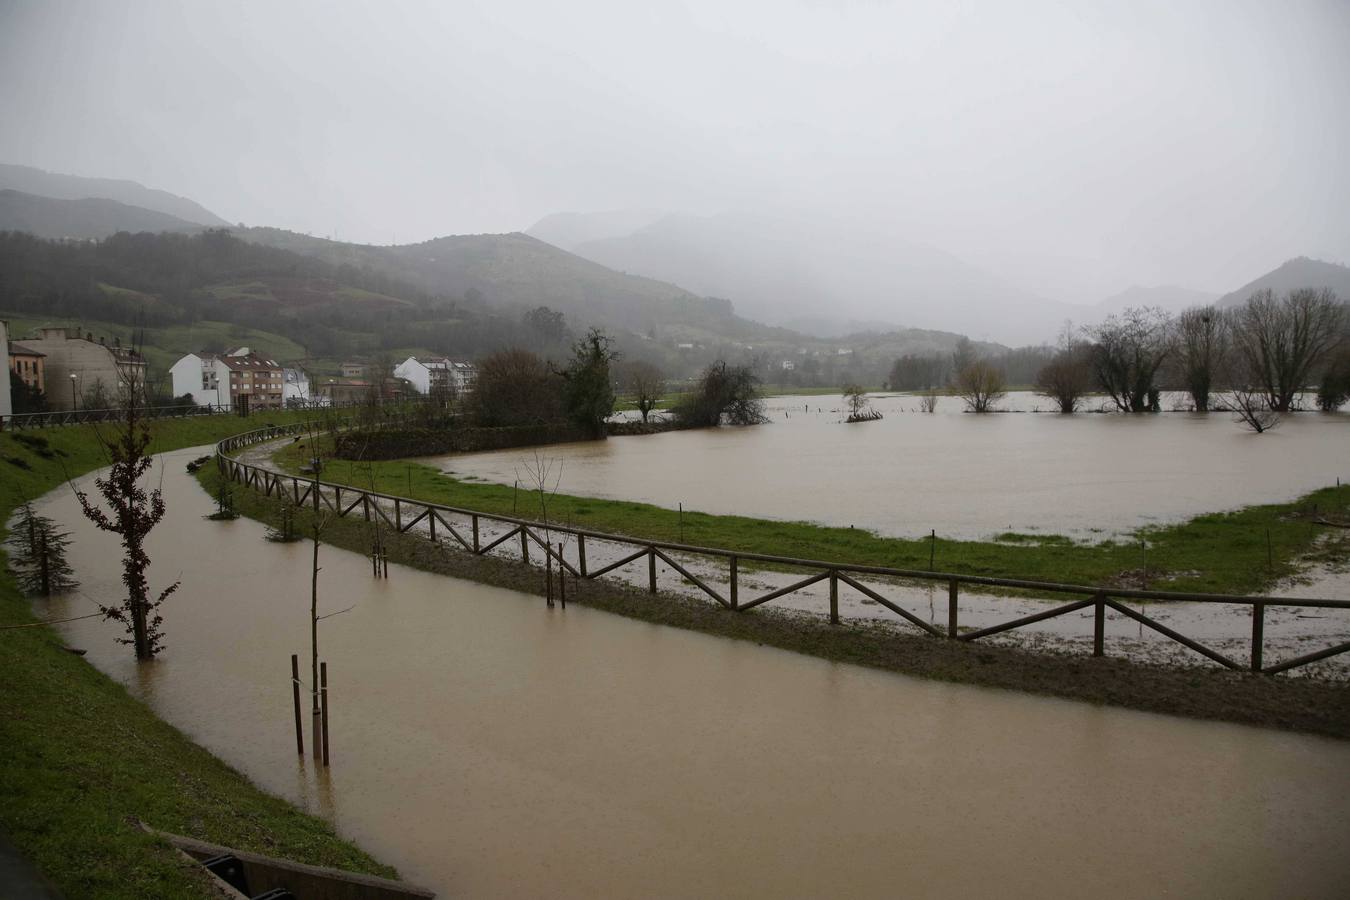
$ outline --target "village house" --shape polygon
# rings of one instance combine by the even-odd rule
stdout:
[[[197,405],[209,405],[246,413],[251,410],[283,407],[283,367],[275,361],[253,352],[247,347],[240,347],[223,354],[200,352],[185,355],[169,369],[175,397],[190,394]]]
[[[2,356],[0,370],[5,373],[3,385],[0,385],[3,390],[0,394],[0,416],[8,416],[12,414],[12,406],[10,382],[11,374],[9,357],[10,347],[8,339],[8,323],[0,319],[0,356]]]
[[[304,369],[296,367],[284,367],[283,372],[283,403],[288,407],[314,405],[319,398],[312,396],[309,375]]]
[[[365,379],[369,371],[369,364],[360,360],[347,360],[340,363],[339,369],[341,377],[345,379]]]
[[[470,392],[476,380],[477,370],[471,363],[455,361],[442,357],[410,357],[394,368],[393,373],[396,377],[406,380],[416,391],[424,396],[458,396]]]
[[[91,332],[80,338],[79,331],[61,328],[41,328],[38,338],[13,341],[14,345],[22,351],[41,354],[45,392],[48,404],[57,411],[84,408],[91,404],[102,406],[116,404],[130,385],[143,400],[146,380],[146,363],[139,353],[130,348],[122,347],[116,338],[110,346],[104,338],[96,340]]]
[[[46,392],[45,367],[45,355],[39,352],[27,349],[13,342],[8,342],[8,368],[16,379],[41,392]]]

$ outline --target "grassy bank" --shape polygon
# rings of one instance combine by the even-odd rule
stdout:
[[[159,718],[121,686],[63,648],[59,636],[47,626],[8,628],[35,622],[31,608],[6,571],[0,574],[0,760],[0,830],[70,898],[217,897],[198,867],[187,867],[172,850],[130,826],[134,817],[161,829],[311,863],[388,876],[394,872],[336,835],[326,823],[263,791]],[[60,486],[66,479],[106,464],[90,425],[0,436],[0,523],[7,521],[18,504]],[[153,430],[155,452],[208,443],[249,428],[293,420],[303,413],[258,414],[247,420],[226,416],[156,422]]]
[[[880,536],[866,530],[684,511],[682,528],[678,512],[645,503],[603,500],[560,494],[548,499],[549,518],[581,527],[644,538],[760,553],[910,569],[928,569],[931,556],[936,571],[1092,585],[1096,584],[1224,593],[1255,593],[1296,571],[1295,560],[1310,550],[1319,535],[1329,530],[1315,521],[1322,515],[1350,516],[1350,487],[1323,488],[1290,503],[1247,507],[1235,512],[1204,515],[1179,524],[1140,529],[1129,539],[1097,543],[1077,542],[1061,536],[1006,533],[987,541],[900,539]],[[538,514],[538,497],[503,485],[457,480],[426,464],[410,461],[350,463],[335,459],[323,473],[326,480],[377,489],[382,492],[492,513],[530,517]],[[302,442],[284,449],[275,459],[293,472],[309,460],[311,449]]]
[[[762,607],[747,613],[734,613],[719,606],[678,595],[653,596],[618,582],[568,580],[567,600],[639,620],[762,644],[821,658],[938,680],[1022,691],[1161,713],[1304,731],[1350,739],[1350,684],[1262,676],[1211,668],[1164,668],[1118,659],[952,642],[865,625],[831,626],[819,618]],[[508,559],[457,551],[452,543],[433,545],[422,536],[386,534],[384,539],[392,560],[433,572],[537,594],[543,591],[541,571]],[[327,521],[323,541],[363,554],[369,552],[372,527],[358,516]],[[237,510],[260,521],[278,525],[278,505],[254,491],[239,489],[234,493]],[[219,476],[209,465],[198,474],[205,488],[214,494]],[[296,523],[303,534],[313,513],[306,508],[299,509]]]

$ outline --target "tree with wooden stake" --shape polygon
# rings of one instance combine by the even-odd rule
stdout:
[[[330,521],[330,513],[320,511],[320,485],[317,477],[312,481],[311,492],[314,507],[310,532],[312,544],[310,620],[311,644],[311,680],[309,685],[311,697],[311,732],[312,754],[316,761],[325,759],[327,754],[326,741],[327,736],[322,707],[320,668],[318,645],[318,625],[320,621],[350,611],[354,606],[331,613],[319,615],[319,554],[322,533]],[[303,756],[303,744],[299,729],[299,713],[297,696],[297,744]]]
[[[539,520],[543,527],[544,533],[543,539],[545,552],[545,592],[546,602],[549,607],[553,607],[552,556],[551,530],[549,526],[548,507],[549,501],[558,491],[562,473],[562,464],[560,460],[551,458],[543,458],[536,452],[532,460],[526,460],[523,464],[523,475],[532,492],[536,494],[539,504]],[[559,565],[561,569],[562,551],[560,542],[558,551]],[[522,549],[526,546],[522,531]],[[517,478],[517,484],[523,479]]]
[[[70,590],[79,585],[65,556],[70,534],[59,530],[54,521],[37,513],[29,502],[25,502],[21,508],[21,517],[15,529],[6,542],[12,549],[10,563],[20,589],[27,595],[46,596]]]
[[[110,464],[108,475],[94,479],[94,485],[110,509],[105,510],[94,503],[84,491],[76,489],[75,493],[84,515],[100,529],[119,535],[124,549],[122,580],[129,593],[119,605],[98,604],[105,616],[124,623],[130,638],[120,640],[134,646],[136,659],[151,660],[163,647],[162,618],[156,610],[180,585],[176,582],[151,599],[147,576],[150,559],[144,548],[145,538],[164,516],[165,505],[160,487],[147,491],[140,483],[154,462],[148,450],[152,438],[144,416],[142,386],[133,366],[123,380],[121,401],[122,421],[110,435],[95,431]]]

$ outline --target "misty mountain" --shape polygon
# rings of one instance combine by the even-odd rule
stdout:
[[[1214,303],[1218,298],[1218,294],[1174,285],[1153,286],[1149,287],[1134,285],[1101,301],[1095,306],[1100,318],[1127,308],[1148,307],[1159,307],[1173,314],[1178,313],[1186,309]],[[1081,324],[1088,324],[1086,320]]]
[[[23,231],[43,238],[88,239],[102,239],[120,231],[133,232],[187,232],[200,230],[203,226],[160,212],[129,205],[105,198],[59,199],[34,195],[13,190],[0,190],[0,230]]]
[[[528,235],[573,253],[579,245],[587,242],[628,236],[660,219],[666,214],[658,211],[638,210],[620,210],[616,211],[589,213],[565,212],[546,216],[524,231]]]
[[[1309,287],[1331,289],[1344,301],[1350,302],[1350,267],[1304,257],[1299,257],[1287,261],[1278,267],[1219,299],[1218,304],[1224,307],[1236,306],[1246,301],[1255,291],[1268,288],[1278,295],[1294,289]]]
[[[222,226],[230,224],[193,201],[162,190],[148,188],[134,181],[58,174],[27,166],[0,164],[0,188],[51,198],[73,200],[89,198],[101,198],[165,214],[190,223],[211,226]]]
[[[542,304],[565,313],[573,327],[597,326],[626,329],[638,333],[661,332],[672,327],[692,328],[723,337],[745,337],[765,333],[765,326],[737,317],[729,301],[699,296],[671,283],[619,273],[522,233],[449,236],[411,245],[381,246],[343,243],[270,228],[250,228],[239,234],[244,239],[323,259],[331,263],[375,270],[408,282],[432,294],[469,301],[515,315]]]
[[[747,214],[725,214],[713,216],[669,215],[626,236],[591,241],[576,246],[576,254],[614,269],[679,284],[696,293],[730,298],[744,315],[779,324],[828,311],[830,316],[899,322],[907,327],[940,328],[1007,343],[1048,342],[1066,318],[1079,319],[1083,308],[1038,297],[944,251],[862,228]]]

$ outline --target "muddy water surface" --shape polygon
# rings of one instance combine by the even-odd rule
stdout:
[[[355,608],[321,624],[323,655],[331,665],[333,768],[321,778],[295,756],[288,681],[289,654],[307,648],[308,546],[267,544],[256,522],[205,522],[212,503],[181,471],[190,451],[171,455],[164,474],[170,514],[150,540],[156,586],[180,573],[184,584],[165,610],[168,649],[159,662],[137,667],[114,641],[116,627],[93,619],[64,626],[69,641],[167,718],[262,785],[318,811],[378,856],[446,896],[1202,896],[1227,897],[1336,896],[1350,877],[1350,743],[1236,726],[1197,722],[871,672],[743,643],[654,626],[580,608],[546,610],[541,599],[393,566],[389,581],[372,581],[364,558],[325,547],[321,579],[324,611]],[[112,596],[119,590],[116,544],[83,524],[67,491],[45,500],[43,510],[71,528],[82,596]],[[88,611],[88,597],[74,596],[38,605],[55,617]]]
[[[1287,502],[1306,492],[1350,478],[1350,413],[1290,415],[1276,430],[1257,436],[1234,424],[1229,414],[1073,415],[1029,412],[1048,403],[1029,394],[1012,394],[1003,406],[1024,411],[990,415],[963,414],[958,398],[942,398],[934,415],[919,414],[917,397],[879,397],[873,404],[886,415],[882,421],[845,425],[839,397],[779,397],[768,401],[771,426],[697,430],[548,447],[540,453],[561,461],[561,492],[586,496],[639,501],[710,512],[863,527],[893,536],[939,535],[956,538],[984,538],[1004,531],[1060,533],[1085,538],[1257,503]],[[452,473],[509,484],[521,477],[533,449],[444,457],[435,463]]]

